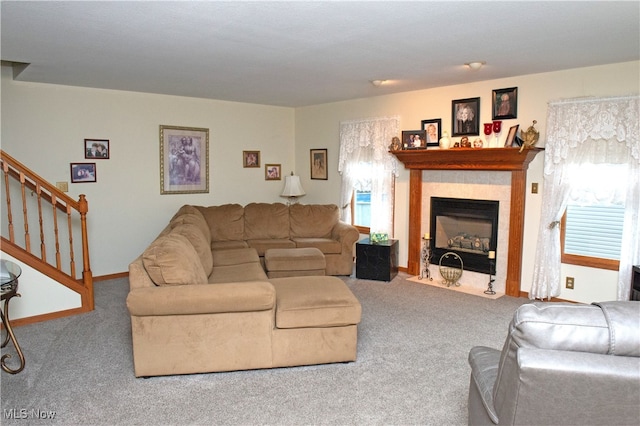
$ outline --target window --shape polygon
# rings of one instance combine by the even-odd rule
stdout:
[[[622,238],[624,216],[624,185],[617,184],[624,181],[626,169],[624,166],[608,164],[598,164],[578,167],[571,170],[572,176],[572,184],[570,196],[562,221],[561,234],[561,259],[562,263],[614,270],[619,270],[620,251]]]
[[[370,233],[371,213],[371,190],[355,190],[352,199],[352,224],[358,228],[360,233]]]
[[[624,215],[624,206],[588,205],[569,204],[563,217],[561,238],[562,244],[562,263],[581,265],[605,269],[618,270]]]
[[[338,169],[342,179],[340,194],[341,219],[347,223],[362,226],[356,226],[361,233],[379,232],[393,235],[393,202],[394,178],[397,174],[399,162],[396,157],[388,152],[388,142],[399,133],[399,116],[392,117],[368,118],[340,123],[340,150]]]
[[[351,219],[352,225],[356,226],[360,233],[368,234],[370,232],[371,220],[371,191],[372,181],[371,176],[373,172],[371,163],[367,162],[359,162],[354,168],[354,188],[351,200]]]

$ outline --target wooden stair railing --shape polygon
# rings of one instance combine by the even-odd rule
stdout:
[[[84,194],[80,195],[77,202],[5,152],[0,149],[0,167],[2,171],[1,202],[6,211],[3,215],[2,222],[6,221],[6,229],[4,223],[1,232],[2,250],[19,260],[79,294],[81,298],[82,308],[71,313],[87,312],[94,309],[93,279],[90,264],[86,218],[88,210],[88,203]],[[32,236],[29,225],[37,222],[39,230],[38,253],[32,251]],[[76,263],[74,246],[81,245],[82,257],[82,279],[77,278],[79,267]],[[17,196],[19,200],[22,215],[14,213],[14,202],[12,195]],[[24,239],[18,241],[16,234],[21,226],[24,230]],[[74,231],[80,228],[81,242],[74,240]],[[59,228],[59,219],[64,222]]]

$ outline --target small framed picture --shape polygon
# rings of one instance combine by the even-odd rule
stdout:
[[[432,119],[428,120],[422,120],[422,130],[426,131],[426,146],[438,146],[441,135],[441,119]]]
[[[520,125],[516,125],[511,127],[510,127],[505,143],[504,147],[510,147],[514,146],[514,142],[519,126]]]
[[[97,182],[96,163],[70,163],[71,183],[88,183]]]
[[[327,149],[310,149],[310,178],[318,180],[328,180],[327,161]]]
[[[84,139],[84,159],[109,159],[109,155],[110,151],[109,146],[109,140],[103,139]]]
[[[478,96],[477,98],[473,98],[454,100],[452,102],[452,136],[479,135],[480,98]]]
[[[427,130],[409,130],[407,131],[402,131],[402,139],[403,149],[426,149],[427,145]]]
[[[260,151],[243,151],[243,167],[246,168],[259,168],[260,166]]]
[[[281,164],[266,164],[265,167],[265,180],[281,180]]]
[[[209,129],[175,126],[160,125],[160,194],[169,194],[209,193]]]
[[[492,101],[492,116],[493,120],[502,119],[510,119],[517,118],[517,101],[518,87],[509,88],[493,90]]]

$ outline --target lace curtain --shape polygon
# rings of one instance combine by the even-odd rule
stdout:
[[[530,299],[545,299],[560,295],[560,268],[561,264],[560,221],[570,197],[584,190],[572,184],[573,170],[595,164],[613,164],[626,165],[627,173],[618,191],[599,191],[597,197],[608,192],[609,202],[625,202],[625,212],[617,294],[618,300],[629,300],[632,265],[640,263],[640,244],[638,236],[640,232],[639,212],[640,208],[640,96],[627,97],[569,100],[548,103],[545,151],[543,202],[535,259],[533,283],[529,295]]]
[[[341,209],[341,217],[346,223],[351,223],[351,211],[350,207],[351,199],[354,189],[371,190],[371,211],[376,213],[371,216],[370,229],[375,232],[385,232],[393,236],[393,183],[398,174],[398,162],[395,156],[389,154],[388,147],[393,137],[398,135],[399,129],[399,117],[382,117],[340,122],[340,148],[338,170],[342,177],[340,205]]]

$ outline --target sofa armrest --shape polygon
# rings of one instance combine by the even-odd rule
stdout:
[[[348,252],[353,254],[353,245],[359,238],[359,233],[357,229],[353,226],[344,222],[337,222],[332,229],[331,238],[335,240],[340,242],[342,247],[342,253]]]
[[[266,281],[249,281],[249,282],[214,284],[206,284],[141,288],[131,290],[126,301],[131,316],[150,316],[183,315],[262,311],[275,308],[276,293],[272,284]]]
[[[471,377],[469,395],[469,424],[476,424],[489,423],[485,420],[487,416],[494,424],[498,424],[498,417],[495,411],[493,401],[493,389],[498,373],[501,351],[483,346],[472,347],[468,358],[471,368]]]

